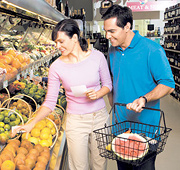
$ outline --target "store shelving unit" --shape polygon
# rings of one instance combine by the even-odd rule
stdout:
[[[164,15],[164,21],[167,21],[164,28],[164,39],[165,37],[164,45],[164,49],[166,53],[168,59],[172,70],[175,82],[175,90],[171,95],[176,99],[179,101],[180,101],[180,13],[179,4],[176,5],[168,8],[166,8]]]

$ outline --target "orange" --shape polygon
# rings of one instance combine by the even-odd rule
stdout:
[[[3,162],[1,166],[1,170],[15,170],[15,165],[12,161],[8,160],[7,160]]]
[[[31,169],[35,166],[35,160],[31,159],[32,158],[29,158],[25,159],[25,165]]]
[[[10,49],[6,52],[9,54],[10,54],[15,57],[16,55],[16,51],[12,49]]]
[[[0,68],[3,68],[4,70],[5,66],[1,61],[0,64]]]
[[[39,151],[36,149],[31,149],[29,152],[29,154],[33,154],[37,156],[39,156]]]
[[[36,128],[33,128],[31,131],[31,136],[34,137],[39,137],[40,135],[40,129]]]
[[[39,156],[37,159],[37,162],[44,162],[46,165],[48,163],[48,159],[47,158],[43,156]]]
[[[34,153],[30,153],[25,157],[28,158],[35,160],[35,163],[37,159],[37,155],[33,154]]]
[[[45,162],[40,161],[42,162],[39,161],[37,162],[35,167],[37,168],[41,168],[41,170],[45,170],[46,169],[46,165]]]
[[[12,71],[12,66],[7,64],[5,64],[5,68],[7,72],[7,73],[11,73]]]
[[[50,153],[50,149],[46,146],[43,147],[44,150],[42,151]]]
[[[44,151],[40,153],[40,156],[43,156],[46,157],[49,161],[50,157],[50,152],[46,152]]]
[[[16,158],[21,158],[19,159],[25,160],[26,158],[26,156],[22,153],[18,153],[20,154],[17,154]]]
[[[7,55],[3,55],[1,58],[3,59],[5,64],[11,64],[12,59],[11,61],[11,59],[12,58]]]
[[[43,148],[40,144],[36,144],[34,147],[34,149],[38,150],[40,154],[43,150]]]
[[[51,114],[47,117],[54,121],[55,119],[54,115]]]
[[[14,58],[13,63],[12,61],[12,66],[16,68],[17,69],[19,69],[21,67],[21,63],[18,58]]]
[[[26,148],[22,147],[21,147],[17,149],[17,154],[22,153],[25,155],[29,154],[28,153],[28,150]]]
[[[23,63],[24,61],[24,56],[21,54],[17,54],[16,56],[17,60],[18,58],[20,62]]]
[[[12,61],[8,64],[11,64],[14,59],[14,56],[12,54],[8,54],[5,56],[8,56],[11,60]]]

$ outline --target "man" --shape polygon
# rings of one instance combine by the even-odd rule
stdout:
[[[109,64],[112,75],[113,83],[113,92],[109,97],[110,103],[123,103],[127,104],[126,107],[122,107],[118,109],[118,113],[116,113],[116,118],[117,116],[119,122],[124,121],[132,121],[145,123],[158,126],[159,124],[160,116],[159,112],[145,109],[143,111],[142,107],[146,106],[151,108],[160,109],[160,101],[159,99],[166,95],[171,93],[175,89],[175,84],[171,70],[170,66],[165,53],[162,47],[158,44],[146,38],[141,36],[138,31],[132,31],[132,27],[133,21],[132,12],[130,8],[117,5],[111,6],[102,17],[104,21],[104,29],[106,32],[106,38],[110,40],[111,44],[109,51]],[[119,170],[127,170],[131,169],[136,170],[155,170],[155,156],[137,168],[129,164],[118,161],[117,162]]]

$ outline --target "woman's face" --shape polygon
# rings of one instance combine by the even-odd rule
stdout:
[[[55,40],[56,46],[61,52],[63,56],[67,56],[68,54],[72,53],[72,52],[74,49],[75,44],[75,40],[74,35],[71,39],[69,36],[67,36],[65,32],[59,31],[57,33],[57,39]]]

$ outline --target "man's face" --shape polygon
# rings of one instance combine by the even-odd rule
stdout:
[[[104,29],[106,32],[106,38],[110,40],[112,46],[118,46],[123,47],[126,41],[127,31],[126,32],[125,28],[118,27],[116,23],[117,19],[118,18],[110,18],[104,21]]]

